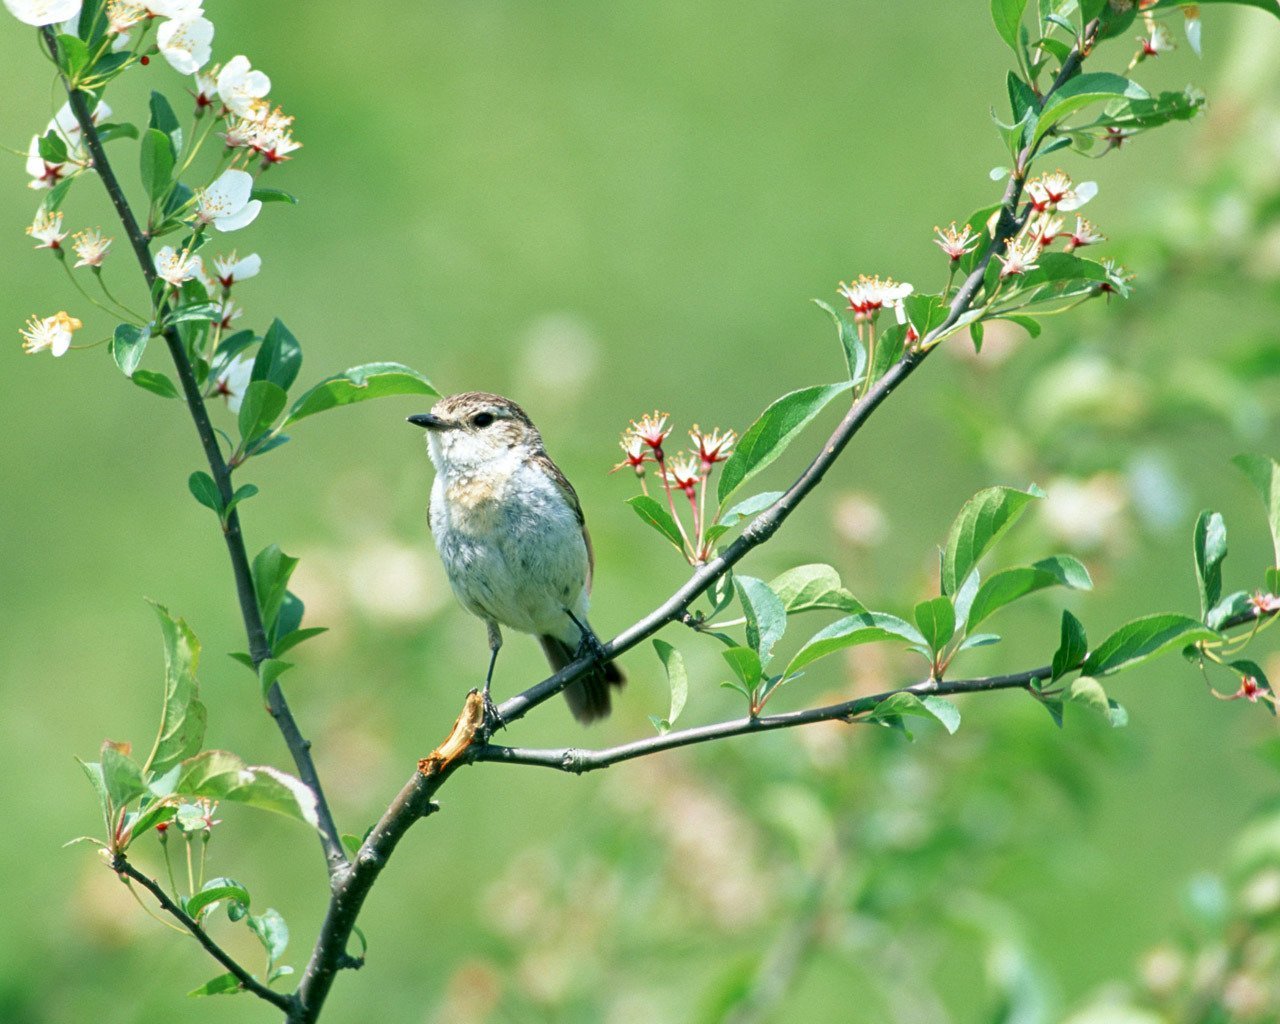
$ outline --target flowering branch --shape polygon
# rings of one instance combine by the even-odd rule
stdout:
[[[111,868],[119,875],[135,881],[152,894],[163,909],[181,923],[219,964],[223,966],[239,983],[240,987],[292,1015],[296,1007],[295,997],[272,990],[258,981],[214,941],[195,919],[174,902],[157,882],[136,869],[123,854],[117,854],[111,864]]]
[[[223,507],[231,508],[223,519],[223,531],[252,662],[255,668],[273,657],[260,612],[237,510],[234,506],[231,473],[218,442],[201,390],[175,326],[165,327],[163,335]],[[147,235],[142,231],[109,161],[84,93],[60,74],[76,122],[80,128],[95,169],[117,213],[149,289],[155,287],[158,278]],[[271,685],[266,694],[267,706],[286,742],[302,780],[315,795],[319,835],[331,874],[348,862],[310,752],[311,742],[303,737],[278,682]],[[56,64],[58,44],[52,28],[42,28],[43,39]],[[161,320],[166,315],[167,303],[160,304]]]
[[[546,767],[574,774],[581,774],[658,752],[712,741],[827,721],[841,721],[851,724],[870,724],[875,720],[864,717],[898,694],[941,697],[1013,689],[1034,690],[1035,684],[1054,677],[1055,665],[1043,665],[1016,673],[959,680],[940,680],[931,677],[912,685],[831,705],[772,715],[748,717],[680,730],[599,750],[573,748],[531,749],[487,744],[473,751],[472,760]],[[1220,632],[1249,624],[1256,628],[1259,623],[1274,618],[1280,610],[1267,611],[1252,608],[1222,623]],[[1256,682],[1252,690],[1247,679],[1240,696],[1257,700]],[[1069,673],[1078,669],[1087,659],[1083,652],[1078,661],[1064,670]]]

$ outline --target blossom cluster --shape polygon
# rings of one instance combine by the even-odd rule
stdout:
[[[709,530],[716,522],[707,522],[705,506],[708,482],[715,465],[728,460],[738,437],[732,430],[722,431],[718,428],[706,433],[695,424],[689,433],[693,450],[682,450],[673,456],[667,456],[664,444],[671,431],[668,414],[656,411],[632,422],[619,441],[624,459],[614,466],[611,472],[630,467],[640,481],[643,492],[647,497],[646,466],[651,463],[656,464],[658,478],[664,488],[671,517],[682,541],[682,549],[688,561],[696,566],[711,557],[714,539]],[[674,493],[680,491],[688,501],[693,530],[687,531],[677,510]]]
[[[147,63],[157,53],[179,74],[193,76],[196,126],[185,140],[173,132],[175,164],[186,170],[216,125],[208,120],[202,132],[198,122],[207,115],[220,119],[225,147],[220,171],[212,181],[187,193],[175,178],[154,202],[149,231],[158,225],[161,233],[185,227],[191,232],[182,244],[162,246],[152,257],[157,278],[168,286],[155,301],[210,303],[213,345],[243,312],[231,299],[232,284],[258,274],[262,263],[258,256],[214,258],[211,277],[198,253],[206,230],[229,232],[248,226],[261,212],[262,200],[254,197],[255,173],[286,159],[301,146],[292,136],[293,118],[269,102],[271,79],[241,54],[211,67],[214,26],[204,14],[203,0],[110,0],[94,9],[95,25],[81,24],[83,0],[3,0],[10,13],[27,24],[50,27],[55,33],[87,38],[94,30],[110,40],[79,74],[92,82],[95,64],[107,50],[124,56],[124,66]],[[72,231],[65,226],[61,207],[67,180],[93,167],[84,132],[69,102],[63,105],[41,134],[32,137],[26,158],[31,188],[49,191],[62,184],[41,206],[27,232],[38,248],[51,251],[67,269],[90,268],[105,296],[107,305],[85,293],[87,299],[141,328],[147,318],[114,301],[100,273],[114,241],[97,228]],[[25,351],[65,354],[82,322],[64,311],[49,317],[32,316],[21,333]],[[224,367],[211,387],[236,409],[248,380],[241,358]],[[93,124],[105,123],[114,113],[96,88],[90,99]],[[204,298],[182,287],[193,280],[203,285]],[[77,259],[66,263],[68,245]]]
[[[1097,195],[1097,185],[1093,182],[1074,183],[1061,169],[1030,180],[1026,186],[1029,213],[1020,231],[1009,243],[1005,253],[996,255],[1002,265],[1000,279],[1023,275],[1037,268],[1039,255],[1060,239],[1065,240],[1064,250],[1069,253],[1079,248],[1104,241],[1105,237],[1087,220],[1077,214],[1074,219],[1074,225],[1069,227],[1061,213],[1073,213]]]

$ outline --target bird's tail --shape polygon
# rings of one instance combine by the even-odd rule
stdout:
[[[622,687],[625,682],[625,677],[615,663],[611,661],[598,667],[590,674],[571,683],[563,692],[574,718],[585,725],[608,716],[611,710],[611,687]],[[553,671],[558,671],[575,660],[577,651],[564,641],[549,635],[541,635],[539,639]]]

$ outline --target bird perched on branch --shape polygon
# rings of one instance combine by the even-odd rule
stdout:
[[[496,716],[489,693],[504,626],[538,637],[552,669],[557,671],[580,656],[602,651],[587,619],[594,558],[577,493],[546,452],[539,431],[518,404],[496,394],[469,392],[440,399],[429,413],[410,416],[408,421],[427,430],[427,450],[437,471],[431,494],[428,522],[452,588],[463,607],[486,622],[491,655],[483,692],[487,713]],[[563,690],[574,717],[586,724],[609,715],[611,705],[610,687],[623,685],[624,678],[613,662],[604,662]]]

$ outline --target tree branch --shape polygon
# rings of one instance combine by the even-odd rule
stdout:
[[[272,990],[258,981],[215,942],[201,926],[170,898],[156,881],[140,872],[129,863],[124,854],[117,854],[111,866],[116,873],[137,882],[151,893],[163,909],[181,923],[197,940],[214,959],[236,977],[242,988],[290,1014],[296,1010],[296,1000],[292,996]]]
[[[149,289],[155,286],[157,278],[148,236],[141,229],[106,154],[86,98],[60,72],[59,77],[67,93],[70,107],[81,129],[95,169],[117,213]],[[319,834],[331,875],[348,863],[310,752],[311,743],[303,737],[278,682],[267,693],[268,708],[278,726],[293,757],[300,778],[316,797]],[[212,476],[226,508],[234,495],[230,469],[224,459],[202,395],[182,340],[174,327],[167,328],[163,334]],[[251,658],[256,666],[273,655],[262,621],[237,510],[234,506],[226,518],[224,533]],[[52,58],[57,63],[56,35],[48,26],[41,31]],[[166,307],[163,303],[160,312],[163,317]]]

